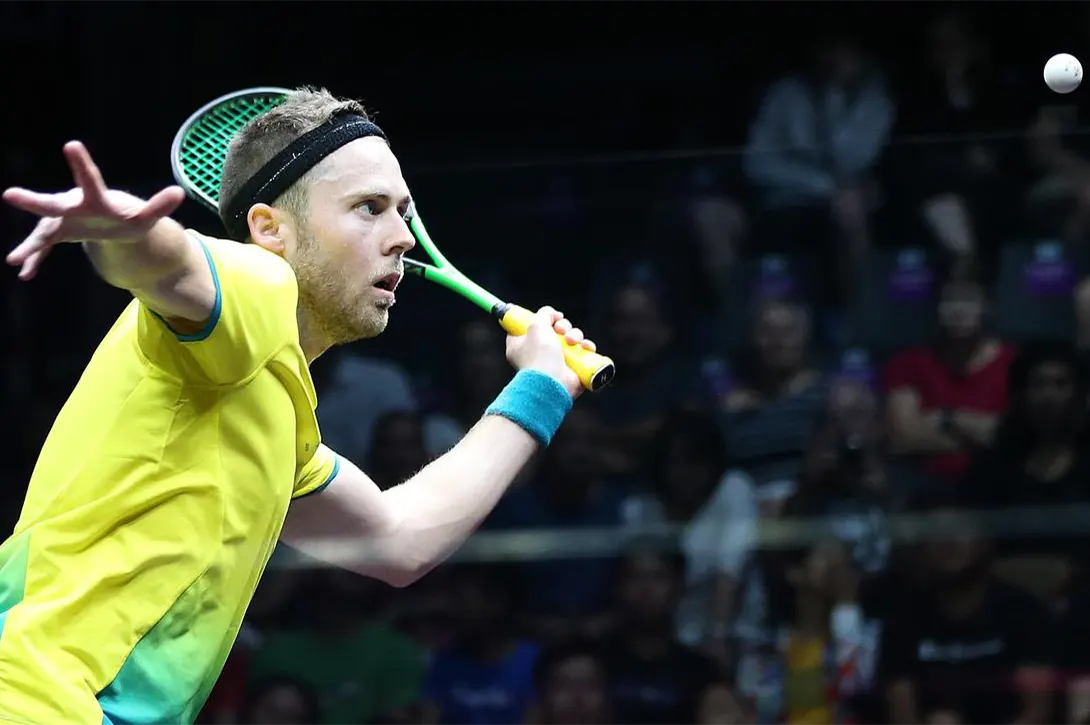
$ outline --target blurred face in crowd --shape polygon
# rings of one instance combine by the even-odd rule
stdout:
[[[741,725],[745,723],[754,721],[752,717],[748,716],[732,689],[726,684],[715,684],[705,689],[700,698],[697,715],[697,724],[702,725]]]
[[[371,451],[371,463],[372,475],[381,488],[386,489],[405,481],[426,465],[428,461],[422,423],[418,415],[410,412],[397,412],[384,415],[375,427],[375,433]]]
[[[817,54],[818,68],[823,77],[830,85],[837,86],[851,85],[860,79],[864,70],[864,58],[860,48],[852,40],[844,38],[832,38],[823,43]]]
[[[454,603],[463,636],[471,640],[504,631],[500,626],[507,610],[508,592],[492,579],[475,575],[456,577],[454,581]]]
[[[759,311],[756,324],[754,341],[761,363],[768,368],[780,372],[790,372],[798,369],[803,363],[808,334],[805,314],[798,307],[783,303],[771,303],[766,305]]]
[[[723,473],[703,449],[685,437],[677,434],[671,435],[668,430],[663,458],[659,463],[660,469],[657,473],[659,481],[659,491],[674,504],[673,508],[694,513],[708,498]]]
[[[547,675],[542,694],[542,706],[545,723],[549,725],[599,725],[608,719],[608,708],[605,671],[600,662],[589,654],[570,657],[557,663]]]
[[[985,310],[985,301],[983,289],[979,285],[968,283],[950,283],[943,288],[939,303],[939,323],[944,333],[950,338],[960,340],[970,339],[980,334]]]
[[[964,72],[976,61],[979,51],[977,42],[961,18],[951,14],[945,14],[936,20],[930,28],[928,34],[930,59],[934,69],[939,72]]]
[[[1030,371],[1024,395],[1027,416],[1032,427],[1041,432],[1059,432],[1075,423],[1074,419],[1077,409],[1075,398],[1076,394],[1076,384],[1075,373],[1065,362],[1051,361],[1036,366]]]
[[[652,552],[643,552],[629,556],[622,565],[618,587],[618,603],[624,614],[631,622],[654,623],[672,620],[678,593],[678,573],[666,556]]]
[[[921,550],[926,567],[931,572],[934,582],[939,585],[948,584],[955,584],[972,579],[981,572],[984,561],[985,545],[979,534],[979,530],[975,523],[969,520],[960,512],[953,510],[935,511],[936,536],[921,543]]]
[[[551,492],[560,500],[580,498],[586,493],[587,487],[599,474],[599,441],[601,430],[598,420],[587,410],[576,407],[568,416],[544,454],[543,470],[546,474]]]
[[[461,385],[471,390],[480,389],[481,394],[490,398],[497,394],[510,376],[510,371],[505,357],[504,334],[497,324],[484,320],[476,320],[463,327],[457,364],[458,374]]]
[[[260,694],[251,704],[249,710],[248,725],[302,725],[315,722],[316,713],[310,711],[311,706],[300,686],[284,683],[272,686]]]
[[[670,331],[660,304],[650,290],[636,286],[621,289],[612,300],[610,314],[610,337],[612,344],[610,352],[619,365],[641,366],[652,362],[670,340]]]

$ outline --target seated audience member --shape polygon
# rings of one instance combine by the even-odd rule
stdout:
[[[861,575],[847,546],[831,537],[814,544],[760,555],[768,588],[771,631],[764,643],[747,643],[742,650],[738,664],[739,692],[756,703],[757,722],[839,723],[866,719],[866,697],[871,687],[880,625],[866,615],[861,595]]]
[[[809,362],[810,323],[806,311],[800,304],[786,300],[767,300],[758,307],[755,316],[750,360],[734,386],[721,401],[728,444],[735,466],[746,471],[761,486],[779,481],[792,480],[797,476],[810,434],[826,403],[828,395],[828,382]]]
[[[480,418],[488,406],[511,378],[512,372],[504,354],[504,332],[493,320],[476,318],[457,330],[453,360],[450,366],[450,380],[443,381],[446,395],[439,409],[425,419],[425,439],[428,452],[433,456],[440,455],[453,447]]]
[[[255,684],[242,704],[237,721],[242,725],[318,725],[322,722],[318,697],[315,691],[305,684],[289,678],[271,678]]]
[[[1090,503],[1090,430],[1087,425],[1087,398],[1090,386],[1074,347],[1068,343],[1042,343],[1025,347],[1010,369],[1010,406],[1002,419],[993,445],[974,460],[963,486],[964,504],[975,509],[1024,511],[1036,507],[1062,507]],[[1085,572],[1087,548],[1086,534],[1048,536],[1042,531],[1034,535],[1005,538],[997,543],[995,571],[1004,581],[1022,586],[1058,605]]]
[[[1084,586],[1072,599],[1070,605],[1061,618],[1061,639],[1063,672],[1066,676],[1066,685],[1062,693],[1061,702],[1065,706],[1062,711],[1056,713],[1056,722],[1075,723],[1079,725],[1090,725],[1090,588]]]
[[[381,600],[382,585],[343,570],[323,568],[308,570],[294,593],[293,610],[307,613],[301,624],[265,634],[249,659],[251,683],[276,677],[292,679],[312,689],[319,699],[322,724],[382,720],[389,714],[418,703],[426,665],[426,653],[407,637],[375,617],[376,604]]]
[[[624,374],[610,390],[608,395],[583,397],[579,405],[592,409],[605,424],[603,450],[610,471],[617,474],[633,474],[645,463],[649,445],[661,427],[668,412],[684,404],[698,402],[699,370],[694,361],[675,347],[675,332],[667,315],[662,292],[650,283],[625,283],[612,296],[607,309],[606,339],[603,344]]]
[[[1002,84],[976,20],[961,10],[940,9],[927,28],[928,71],[911,93],[912,103],[904,106],[898,122],[899,133],[910,136],[944,136],[943,140],[905,144],[898,149],[899,178],[907,178],[907,195],[919,208],[923,222],[942,247],[956,257],[977,256],[991,275],[998,246],[1011,231],[1017,191],[1009,181],[1018,168],[1012,168],[1022,152],[1009,140],[996,137],[1021,126],[1011,104],[1012,92]]]
[[[1055,682],[1053,673],[1058,660],[1053,617],[1046,607],[1031,595],[995,580],[990,573],[989,548],[971,516],[944,505],[931,507],[931,525],[941,533],[918,544],[925,584],[923,590],[904,586],[911,595],[897,605],[883,624],[879,663],[880,678],[883,683],[890,722],[896,724],[936,722],[981,725],[993,723],[1051,723]]]
[[[717,682],[706,688],[702,694],[698,708],[696,721],[697,725],[745,725],[756,722],[752,710],[737,694],[732,684],[725,682]]]
[[[983,286],[959,269],[942,285],[938,306],[940,338],[935,345],[907,350],[895,355],[888,363],[885,372],[885,387],[887,391],[887,422],[891,452],[922,465],[924,473],[940,481],[953,482],[961,478],[976,450],[992,443],[997,418],[1007,405],[1007,374],[1015,350],[984,331],[983,323],[986,305]]]
[[[733,551],[749,549],[727,543],[735,539],[735,534],[751,535],[752,523],[728,530],[724,528],[726,515],[755,521],[756,513],[746,517],[741,507],[749,503],[748,487],[741,496],[716,494],[727,469],[727,455],[720,427],[711,413],[678,410],[669,417],[652,447],[649,472],[652,480],[649,491],[626,500],[626,523],[635,527],[666,524],[682,527],[682,547],[686,559],[684,588],[678,608],[677,632],[682,642],[694,646],[703,644],[708,616],[708,603],[725,548]],[[714,498],[721,500],[715,505],[721,515],[708,515],[707,508]]]
[[[383,414],[377,420],[373,432],[373,440],[366,461],[368,474],[381,490],[386,490],[406,481],[429,463],[430,459],[426,446],[423,420],[421,414],[411,411],[396,411]]]
[[[703,689],[718,679],[717,665],[706,656],[681,644],[676,638],[674,627],[677,606],[684,581],[684,560],[679,556],[636,547],[620,561],[617,580],[614,630],[605,642],[602,652],[608,674],[615,715],[620,722],[642,725],[694,722]]]
[[[534,671],[537,699],[526,720],[526,725],[605,725],[616,722],[608,689],[608,673],[595,645],[577,640],[542,651]]]
[[[523,721],[534,698],[534,672],[540,649],[537,644],[517,637],[511,624],[514,600],[504,572],[474,565],[455,572],[455,616],[458,620],[456,640],[451,647],[434,654],[424,685],[425,721],[432,723],[467,725],[507,725]]]
[[[543,451],[536,473],[524,484],[513,488],[503,497],[484,527],[493,530],[553,530],[621,527],[624,521],[625,498],[622,491],[603,476],[600,458],[601,424],[587,408],[577,406],[569,415],[548,448]],[[578,631],[590,637],[608,603],[611,560],[604,556],[571,556],[545,560],[518,562],[514,567],[525,603],[522,609],[528,629],[545,644]]]
[[[771,243],[810,243],[822,246],[817,256],[832,262],[841,304],[851,301],[862,254],[870,244],[871,216],[878,202],[876,168],[887,144],[895,115],[894,102],[877,68],[861,50],[858,39],[841,34],[820,36],[810,65],[773,83],[765,93],[752,127],[744,159],[744,171],[757,193],[768,223],[766,233]]]

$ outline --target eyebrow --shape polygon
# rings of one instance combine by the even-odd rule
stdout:
[[[393,195],[385,191],[377,189],[370,189],[372,190],[354,191],[349,193],[344,196],[345,200],[360,201],[371,199],[378,199],[389,203],[394,200]],[[405,195],[398,200],[395,206],[401,207],[411,205],[413,201],[411,195]]]

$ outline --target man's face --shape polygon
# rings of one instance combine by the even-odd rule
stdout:
[[[664,557],[656,554],[648,553],[635,555],[625,562],[618,586],[619,603],[627,615],[638,621],[648,622],[670,617],[674,610],[676,590],[676,574]]]
[[[611,338],[614,345],[612,351],[617,361],[632,365],[642,365],[653,359],[667,342],[669,338],[669,331],[659,303],[650,292],[638,287],[631,287],[619,291],[612,302],[611,329]]]
[[[563,725],[588,725],[603,722],[606,715],[606,702],[607,698],[605,678],[600,663],[590,656],[576,656],[559,663],[550,674],[542,695],[544,708],[549,716],[549,721]]]
[[[298,225],[296,247],[288,253],[299,282],[300,307],[311,316],[321,335],[334,345],[379,335],[386,327],[389,309],[395,301],[393,289],[403,274],[402,255],[416,244],[405,220],[411,201],[398,161],[384,140],[372,137],[355,140],[331,154],[306,175],[307,211]]]
[[[1025,392],[1027,414],[1032,424],[1040,430],[1056,430],[1070,423],[1070,413],[1073,409],[1072,402],[1076,393],[1075,375],[1068,365],[1057,361],[1050,361],[1038,365],[1030,372]]]
[[[762,361],[766,366],[779,370],[790,370],[802,364],[806,343],[806,325],[801,313],[790,305],[770,305],[763,309],[757,321],[755,336],[755,343]]]
[[[954,283],[946,286],[943,291],[939,303],[939,318],[940,324],[946,334],[956,339],[969,339],[980,333],[985,305],[983,291],[978,285]]]

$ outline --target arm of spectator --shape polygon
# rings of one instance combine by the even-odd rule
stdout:
[[[1070,678],[1066,687],[1067,703],[1067,722],[1074,723],[1085,723],[1090,722],[1090,674],[1081,673]]]
[[[1039,555],[1034,556],[1013,554],[999,557],[992,566],[993,574],[1001,581],[1029,592],[1046,602],[1057,603],[1069,589],[1073,579],[1073,568],[1069,560],[1061,556]]]
[[[884,148],[888,142],[895,117],[895,104],[883,86],[875,81],[853,105],[852,111],[833,139],[833,151],[838,169],[851,183],[857,183],[869,174],[877,164]]]
[[[1062,126],[1057,117],[1058,109],[1051,107],[1044,107],[1038,114],[1029,131],[1028,138],[1030,157],[1040,168],[1049,172],[1077,176],[1090,176],[1090,163],[1072,152],[1063,144],[1060,134]]]
[[[1044,725],[1055,721],[1052,716],[1055,681],[1055,671],[1049,666],[1026,666],[1018,669],[1015,674],[1015,684],[1022,697],[1022,710],[1018,718],[1014,721],[1013,725]]]
[[[743,160],[745,173],[754,184],[766,188],[790,190],[822,199],[830,197],[837,187],[833,176],[815,164],[804,162],[792,157],[791,149],[792,143],[787,132],[800,106],[808,103],[800,84],[790,78],[772,84],[766,93],[750,130],[750,136]]]
[[[999,419],[997,415],[965,410],[954,411],[953,420],[953,428],[959,435],[969,442],[980,447],[991,445]]]
[[[909,387],[899,387],[891,390],[887,403],[886,412],[889,435],[890,448],[893,453],[901,455],[914,454],[937,454],[958,451],[961,447],[961,443],[956,437],[941,430],[939,414],[925,414],[921,409],[919,394]]]
[[[888,683],[885,690],[890,725],[913,725],[920,722],[915,685],[912,680],[905,678],[899,678]]]

